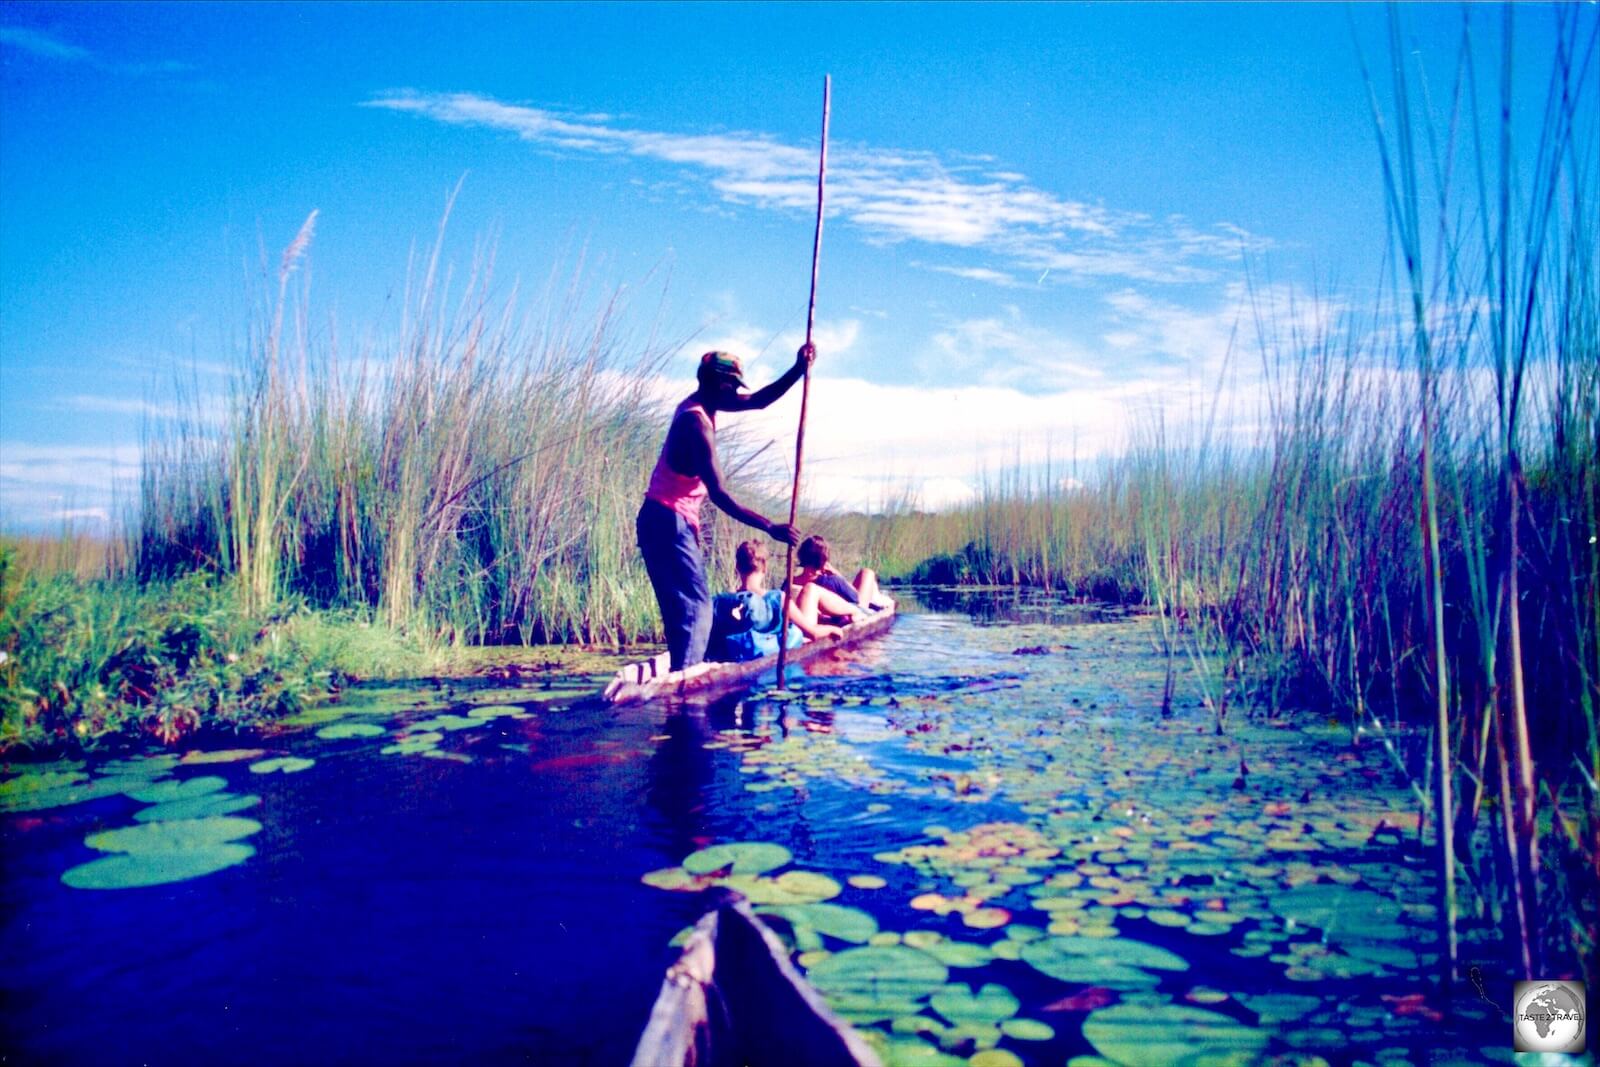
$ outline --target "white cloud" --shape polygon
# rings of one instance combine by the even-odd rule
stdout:
[[[808,507],[872,511],[909,500],[924,508],[946,508],[972,500],[985,478],[1018,467],[1052,467],[1054,480],[1066,485],[1071,465],[1119,453],[1126,446],[1129,422],[1154,409],[1170,409],[1175,425],[1183,422],[1194,401],[1188,389],[1147,383],[1095,383],[1072,388],[1032,389],[1006,386],[936,387],[882,385],[855,378],[815,375],[812,382],[805,450],[803,500]],[[762,473],[747,469],[739,482],[787,497],[801,390],[795,388],[766,411],[731,414],[719,418],[725,469],[744,456],[760,451]],[[695,388],[689,378],[662,378],[655,379],[648,392],[660,402],[663,434],[669,407]]]
[[[0,442],[0,524],[7,527],[38,528],[64,521],[110,517],[119,499],[128,499],[138,480],[140,447],[132,445],[89,446],[65,445],[41,445],[15,441]]]
[[[47,58],[72,61],[86,61],[92,59],[92,53],[87,49],[65,42],[46,34],[23,27],[0,27],[0,42],[33,54]]]
[[[968,268],[934,265],[915,264],[939,273],[943,273],[970,280],[979,281],[1005,288],[1019,288],[1022,284],[1014,276],[1008,273],[987,268]]]
[[[108,72],[131,75],[166,74],[184,73],[193,69],[192,65],[172,60],[142,61],[121,61],[107,59],[90,50],[39,31],[24,27],[7,26],[0,28],[0,43],[46,59],[85,64]]]
[[[1066,338],[1027,323],[1018,308],[1008,305],[998,314],[949,323],[933,335],[927,349],[919,356],[918,367],[924,376],[938,381],[975,380],[984,384],[1052,388],[1104,377],[1097,354],[1086,351]]]
[[[945,160],[933,153],[840,144],[831,147],[827,198],[832,212],[881,242],[911,242],[982,251],[1018,268],[1073,277],[1109,277],[1148,281],[1190,281],[1211,278],[1247,250],[1262,250],[1266,242],[1226,222],[1203,228],[1175,215],[1162,219],[1060,197],[1030,184],[1025,176],[1012,171],[973,170],[973,163]],[[367,106],[418,115],[443,123],[500,130],[547,149],[655,160],[694,170],[723,201],[775,210],[810,211],[816,199],[815,152],[757,133],[680,134],[625,127],[605,118],[566,115],[536,107],[506,103],[470,93],[428,93],[399,90],[365,101]],[[987,268],[996,282],[1005,273]]]

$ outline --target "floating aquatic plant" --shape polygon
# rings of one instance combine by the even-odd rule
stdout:
[[[317,731],[317,736],[324,739],[333,740],[376,737],[383,736],[387,731],[382,727],[375,724],[358,722],[354,723],[337,723],[323,727]]]
[[[62,882],[75,889],[116,889],[142,887],[196,878],[241,863],[255,853],[253,847],[237,842],[260,831],[261,824],[253,820],[227,816],[210,817],[145,823],[140,825],[91,834],[84,841],[89,848],[118,854],[72,867],[62,875]]]
[[[315,759],[306,757],[277,757],[252,763],[248,768],[252,773],[259,774],[281,773],[285,774],[298,773],[315,765]]]

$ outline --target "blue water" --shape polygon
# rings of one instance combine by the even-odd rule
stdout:
[[[593,701],[526,692],[527,717],[449,733],[439,748],[471,762],[380,753],[408,721],[464,707],[468,690],[402,689],[414,709],[382,720],[391,737],[323,740],[309,727],[239,744],[317,759],[300,774],[251,774],[244,762],[176,768],[173,776],[223,775],[231,791],[259,795],[262,803],[238,814],[261,822],[252,859],[212,875],[158,887],[98,891],[67,888],[61,874],[100,855],[83,843],[90,832],[129,825],[141,805],[124,796],[0,818],[5,865],[0,881],[0,1063],[67,1064],[626,1063],[673,950],[667,942],[698,913],[696,897],[645,887],[639,878],[713,842],[771,840],[790,848],[797,867],[846,876],[870,869],[891,882],[875,894],[848,888],[835,902],[873,910],[887,929],[907,930],[928,917],[905,906],[928,880],[873,857],[930,840],[926,827],[1024,819],[1026,785],[983,792],[983,769],[1034,758],[1018,730],[1099,730],[1154,721],[1160,686],[1147,676],[1117,681],[1066,654],[1100,612],[1038,597],[924,595],[882,640],[811,662],[787,699],[765,688],[706,701],[608,709]],[[843,763],[800,766],[795,783],[758,793],[740,752],[788,739],[817,741],[818,757]],[[1231,940],[1190,938],[1184,949],[1200,975],[1226,974],[1262,989],[1284,985],[1267,962],[1227,956]],[[990,967],[1031,1010],[1074,991],[1018,962]],[[1042,1064],[1091,1050],[1076,1029],[1083,1015],[1036,1015],[1056,1025],[1055,1041],[1012,1048]],[[1149,655],[1148,641],[1124,625],[1106,655]],[[917,743],[922,715],[941,715],[942,747]],[[1152,941],[1176,935],[1135,920],[1124,927]],[[976,741],[960,733],[964,719],[989,730]],[[576,691],[598,679],[553,678]],[[1371,792],[1377,772],[1353,786]]]

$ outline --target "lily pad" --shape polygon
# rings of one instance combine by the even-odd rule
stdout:
[[[520,706],[505,704],[492,704],[472,708],[467,713],[468,718],[485,720],[501,717],[523,717],[528,714],[526,709]]]
[[[141,852],[104,857],[72,868],[63,873],[60,880],[67,886],[79,889],[113,889],[134,888],[187,880],[210,874],[241,863],[254,855],[255,849],[247,844],[219,843],[173,851]]]
[[[957,983],[945,987],[931,996],[930,1005],[951,1024],[974,1023],[994,1024],[1014,1016],[1020,1007],[1019,1000],[1004,986],[993,983],[984,984],[975,994],[969,985]]]
[[[262,830],[261,823],[241,817],[218,816],[200,819],[189,819],[167,822],[153,822],[91,834],[85,838],[85,845],[99,851],[137,853],[172,851],[221,843],[252,835]]]
[[[140,803],[159,804],[189,799],[222,791],[227,785],[226,779],[218,776],[200,776],[190,779],[159,782],[126,791],[126,795]]]
[[[1322,998],[1304,995],[1273,993],[1269,994],[1243,994],[1239,998],[1248,1008],[1256,1013],[1264,1025],[1298,1021],[1322,1006]]]
[[[1014,1053],[1008,1050],[995,1048],[982,1050],[974,1054],[967,1062],[970,1067],[1024,1067],[1024,1061]]]
[[[70,806],[109,796],[119,795],[129,788],[149,785],[149,779],[107,778],[86,781],[83,775],[64,772],[48,772],[44,774],[27,774],[0,784],[0,812],[30,812]]]
[[[1240,1054],[1248,1060],[1266,1048],[1267,1033],[1247,1026],[1227,1016],[1203,1009],[1173,1004],[1148,1005],[1123,1003],[1095,1011],[1083,1023],[1084,1036],[1102,1056],[1128,1067],[1159,1067],[1196,1056]]]
[[[693,853],[684,859],[682,866],[692,874],[703,875],[725,870],[733,874],[763,874],[788,864],[793,858],[789,850],[781,845],[762,842],[743,842],[717,845]]]
[[[889,1043],[883,1053],[884,1067],[968,1067],[968,1061],[949,1054],[931,1045],[919,1041],[902,1040]]]
[[[1149,970],[1183,971],[1189,968],[1187,961],[1167,950],[1154,945],[1126,938],[1099,938],[1081,936],[1055,936],[1025,944],[1022,959],[1044,974],[1062,981],[1119,988],[1153,986],[1160,981]]]
[[[489,720],[449,714],[445,714],[411,724],[413,729],[422,730],[437,730],[456,731],[483,727]]]
[[[933,993],[945,985],[948,975],[948,968],[927,954],[905,946],[871,946],[847,950],[833,955],[808,972],[808,978],[825,996],[844,995],[877,999],[916,1000]]]
[[[1293,920],[1297,925],[1314,927],[1323,931],[1330,939],[1375,941],[1404,939],[1413,932],[1398,921],[1404,910],[1396,900],[1371,891],[1338,884],[1317,883],[1298,886],[1274,897],[1271,902],[1273,911],[1286,920]]]
[[[847,877],[847,883],[854,888],[865,890],[872,890],[881,889],[887,886],[887,881],[880,876],[859,874]]]
[[[315,759],[298,757],[279,757],[251,763],[249,770],[256,774],[279,773],[296,773],[308,769],[316,763]]]
[[[317,731],[317,736],[324,739],[335,740],[355,738],[363,738],[383,736],[387,732],[383,727],[370,723],[354,722],[356,723],[336,723],[322,728]]]
[[[857,908],[825,903],[814,903],[803,905],[773,906],[759,909],[761,914],[778,916],[794,927],[807,927],[821,934],[855,944],[866,944],[878,931],[878,921],[869,913]]]
[[[236,842],[261,830],[260,823],[237,817],[217,816],[154,822],[88,835],[84,844],[97,850],[121,853],[79,865],[63,873],[61,882],[75,889],[120,889],[162,884],[199,877],[245,861],[254,854],[254,847]],[[170,801],[177,804],[200,798]]]
[[[838,882],[826,875],[810,871],[790,871],[778,876],[776,880],[777,886],[784,892],[792,896],[811,902],[821,902],[839,896],[843,888]]]
[[[980,967],[989,964],[996,956],[989,946],[970,942],[943,939],[919,947],[947,966],[958,968]]]
[[[1055,1030],[1049,1025],[1039,1021],[1023,1018],[1010,1018],[1000,1022],[1000,1028],[1003,1034],[1016,1040],[1031,1041],[1049,1041],[1055,1037]]]
[[[264,754],[263,749],[229,749],[207,751],[193,750],[184,754],[178,763],[185,765],[220,764],[255,759]]]
[[[206,818],[232,814],[258,805],[262,799],[258,796],[220,792],[151,806],[138,811],[133,816],[136,822],[144,823]]]
[[[655,888],[673,891],[692,891],[701,887],[701,882],[681,867],[671,867],[651,871],[640,877],[643,883]]]

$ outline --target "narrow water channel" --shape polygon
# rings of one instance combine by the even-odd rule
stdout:
[[[1311,712],[1268,722],[1236,711],[1220,737],[1184,662],[1175,715],[1159,715],[1164,666],[1145,621],[1008,593],[922,596],[883,640],[815,662],[788,695],[762,689],[703,702],[610,710],[591,700],[598,676],[545,674],[531,687],[424,684],[355,691],[264,738],[141,759],[8,768],[0,788],[0,987],[4,1062],[82,1064],[626,1063],[679,931],[696,916],[698,887],[729,880],[761,903],[826,996],[899,1063],[1060,1063],[1082,1054],[1134,1065],[1198,1057],[1322,1056],[1330,1063],[1471,1061],[1503,1042],[1492,1007],[1457,1006],[1445,1017],[1434,994],[1430,879],[1404,787],[1375,746],[1354,750],[1343,728]],[[707,847],[740,842],[778,847],[706,853]]]

